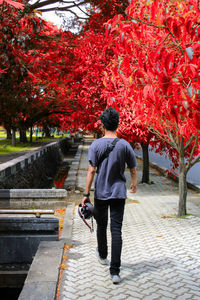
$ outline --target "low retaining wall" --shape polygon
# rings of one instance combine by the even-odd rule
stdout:
[[[21,188],[47,188],[51,183],[61,161],[61,155],[59,145],[56,141],[52,143],[33,151],[31,151],[24,155],[9,161],[0,165],[0,189]]]
[[[9,208],[16,209],[39,208],[57,208],[66,207],[67,203],[67,191],[64,189],[1,189],[0,192],[0,208],[3,209]]]

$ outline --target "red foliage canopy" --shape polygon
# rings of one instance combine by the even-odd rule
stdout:
[[[109,32],[110,42],[113,47],[115,58],[110,67],[107,78],[107,85],[109,86],[108,99],[108,103],[110,103],[110,97],[115,89],[115,87],[120,87],[118,95],[116,99],[119,104],[128,107],[127,120],[133,118],[140,124],[144,125],[166,143],[170,149],[171,158],[176,162],[177,160],[174,155],[180,153],[180,145],[183,140],[184,148],[184,156],[189,159],[188,168],[197,160],[190,161],[199,154],[200,116],[200,94],[199,90],[200,82],[200,46],[199,41],[200,31],[199,22],[200,24],[199,2],[195,0],[191,1],[145,1],[147,0],[136,1],[132,0],[127,10],[127,17],[125,18],[121,15],[116,16],[113,20],[107,23],[107,36]]]

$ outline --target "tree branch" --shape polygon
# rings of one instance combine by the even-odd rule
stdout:
[[[38,121],[45,117],[47,117],[53,114],[57,114],[70,115],[71,112],[62,110],[57,110],[47,111],[48,110],[41,112],[37,114],[31,118],[27,118],[27,120],[25,121],[23,121],[23,125],[24,123],[27,127],[27,128],[31,126],[37,122]]]
[[[67,7],[55,7],[53,8],[41,8],[40,11],[43,12],[49,12],[53,10],[54,11],[66,11],[72,13],[74,16],[75,14],[75,17],[79,19],[83,19],[85,20],[88,18],[84,17],[86,18],[78,16],[76,13]]]
[[[196,163],[200,162],[200,155],[198,156],[187,166],[186,171],[188,172],[190,168],[196,164]]]
[[[196,135],[195,140],[192,150],[190,154],[188,166],[187,165],[186,171],[188,172],[189,169],[199,160],[200,160],[200,154],[193,162],[192,160],[194,155],[194,151],[197,145],[198,139],[198,135],[197,137]]]
[[[30,5],[30,6],[32,10],[36,9],[40,9],[38,8],[43,7],[47,5],[51,5],[58,2],[58,0],[49,0],[43,1],[43,2],[38,0],[36,3]]]
[[[193,134],[188,140],[184,148],[184,151],[187,150],[187,149],[191,144],[194,137]]]
[[[81,1],[83,2],[77,3],[75,1],[53,0],[49,0],[41,1],[39,0],[33,4],[29,6],[31,10],[40,10],[41,12],[60,11],[68,11],[71,13],[72,13],[77,16],[71,9],[76,8],[77,8],[83,13],[88,16],[89,16],[87,13],[82,10],[80,6],[86,5],[90,1],[86,0]],[[64,6],[58,6],[58,3],[65,4],[67,4]],[[55,6],[51,7],[47,7],[45,6],[52,5],[55,4]],[[84,19],[86,18],[80,17],[77,18]]]
[[[150,127],[148,127],[148,130],[152,133],[157,136],[162,140],[167,143],[171,146],[177,150],[177,146],[176,143],[174,143],[167,138],[167,136],[163,135],[161,135],[159,131],[154,128]]]
[[[89,17],[91,16],[80,7],[79,6],[81,5],[77,4],[77,6],[81,12],[88,16]]]

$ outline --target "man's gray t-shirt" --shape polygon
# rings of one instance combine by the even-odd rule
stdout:
[[[95,182],[95,193],[94,197],[99,200],[118,199],[126,199],[126,179],[124,173],[126,165],[130,168],[136,168],[137,164],[134,152],[131,146],[128,142],[121,138],[116,144],[113,150],[110,152],[108,157],[104,159],[98,168],[98,170]],[[97,167],[99,159],[102,156],[106,149],[112,142],[115,138],[101,138],[94,141],[91,145],[88,152],[88,156],[89,162],[92,166]]]

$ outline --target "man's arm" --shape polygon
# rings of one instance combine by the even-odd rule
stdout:
[[[131,176],[132,180],[132,183],[130,187],[131,191],[131,193],[136,193],[137,187],[137,173],[136,168],[131,168],[130,171]]]
[[[88,171],[86,179],[86,185],[85,192],[83,193],[89,194],[90,192],[91,186],[95,175],[96,169],[96,167],[95,167],[91,165],[90,165],[88,169]],[[86,197],[85,195],[82,200],[82,203],[81,203],[83,207],[85,204],[85,202],[89,200],[89,196]]]

